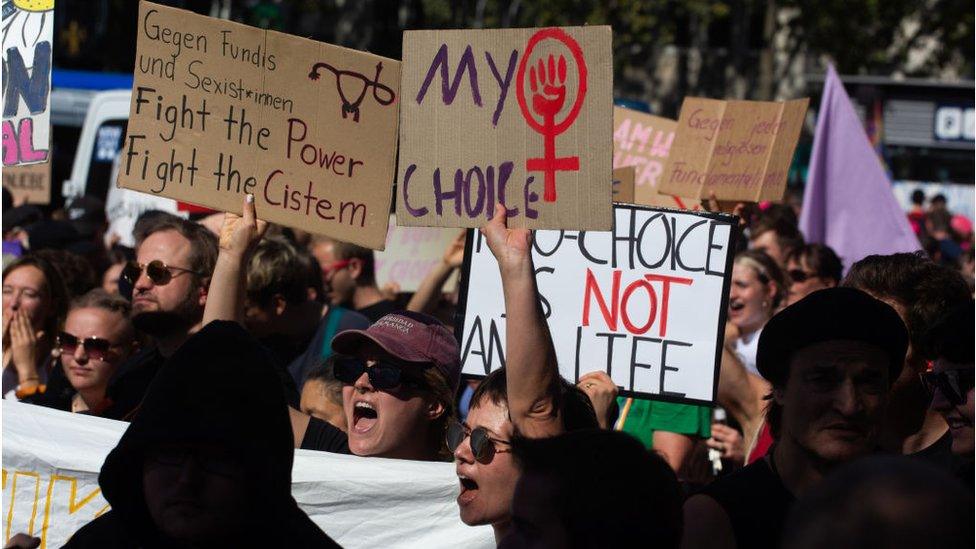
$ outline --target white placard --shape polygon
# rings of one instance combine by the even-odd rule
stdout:
[[[727,215],[616,205],[614,232],[536,231],[533,254],[542,308],[550,327],[562,376],[572,381],[591,371],[606,370],[624,394],[671,401],[705,404],[714,403],[730,280],[733,217]],[[505,344],[504,304],[498,267],[482,236],[476,232],[469,238],[462,292],[464,317],[461,337],[463,375],[482,376],[503,365]]]
[[[381,287],[390,282],[398,283],[401,292],[415,292],[426,277],[441,261],[447,248],[458,236],[462,230],[451,228],[397,226],[395,216],[391,216],[386,241],[385,250],[374,252],[377,285]],[[443,289],[444,293],[456,290],[456,276],[452,276]]]

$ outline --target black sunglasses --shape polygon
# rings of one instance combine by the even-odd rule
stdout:
[[[415,377],[405,375],[401,366],[388,362],[378,361],[367,367],[366,361],[355,357],[337,357],[334,364],[333,371],[336,379],[346,384],[354,385],[364,372],[367,373],[370,383],[375,389],[384,390],[392,389],[402,385],[407,385],[417,388],[425,386],[423,381]]]
[[[968,392],[974,388],[974,369],[954,369],[937,372],[926,372],[921,374],[921,380],[932,397],[937,389],[952,405],[957,406],[966,402]]]
[[[134,285],[144,269],[151,282],[156,285],[166,285],[177,275],[184,272],[202,276],[202,273],[189,269],[167,265],[160,260],[154,260],[145,265],[134,261],[128,261],[120,274],[120,278],[129,284]]]
[[[791,281],[799,283],[805,282],[808,279],[818,276],[816,273],[811,273],[798,269],[792,269],[787,271],[788,276]]]
[[[457,448],[463,443],[464,439],[470,436],[470,443],[473,455],[477,461],[485,464],[490,463],[496,453],[509,453],[512,449],[499,449],[495,444],[502,444],[510,446],[512,442],[492,438],[484,427],[477,427],[469,431],[464,425],[457,422],[450,422],[446,434],[446,442],[451,452],[456,452]]]
[[[109,341],[105,339],[97,337],[90,337],[81,339],[69,333],[61,331],[57,337],[57,346],[61,351],[62,354],[74,354],[79,346],[83,347],[85,353],[90,359],[97,360],[104,360],[108,357],[110,350],[114,345]]]

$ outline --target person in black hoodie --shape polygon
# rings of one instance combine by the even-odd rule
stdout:
[[[79,529],[64,547],[68,548],[245,547],[339,547],[298,508],[291,494],[291,473],[294,449],[284,393],[267,353],[237,322],[213,321],[188,340],[160,369],[133,421],[104,462],[98,482],[112,510]]]

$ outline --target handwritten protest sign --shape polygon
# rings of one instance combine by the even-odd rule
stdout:
[[[50,204],[51,182],[51,166],[49,161],[44,163],[5,167],[2,174],[3,187],[9,190],[13,199],[13,203],[17,205],[28,203],[33,204]]]
[[[675,137],[665,170],[660,179],[660,192],[706,199],[712,190],[720,201],[745,201],[780,200],[785,189],[787,174],[809,102],[808,98],[783,102],[725,101],[700,98],[686,98],[683,103]]]
[[[532,250],[541,305],[550,326],[561,375],[572,382],[589,371],[605,370],[626,395],[693,403],[712,403],[715,398],[730,279],[735,218],[724,214],[688,212],[616,205],[614,232],[536,231]],[[463,374],[481,376],[505,364],[505,312],[498,266],[479,232],[472,232],[466,250],[462,296],[463,322],[459,323]]]
[[[137,51],[130,117],[118,182],[123,187],[227,211],[239,212],[244,193],[254,193],[259,218],[379,249],[383,247],[389,217],[397,142],[399,61],[199,15],[142,1],[137,26]]]
[[[399,224],[418,226],[478,227],[491,217],[496,201],[505,204],[513,227],[608,230],[612,224],[611,192],[606,183],[611,179],[612,79],[610,26],[560,28],[405,32],[403,46],[403,96],[397,216]]]
[[[52,59],[52,43],[54,23],[54,0],[35,0],[31,1],[4,1],[2,8],[2,21],[3,71],[2,94],[3,109],[2,122],[3,167],[45,162],[49,160],[50,140],[50,86]]]
[[[454,229],[423,227],[404,227],[396,225],[395,219],[391,219],[387,237],[385,250],[374,254],[377,284],[381,287],[390,282],[396,282],[402,292],[415,292],[429,272],[442,261],[445,252],[453,241],[457,238],[460,230]],[[444,291],[450,292],[456,288],[456,277],[444,287]]]
[[[633,203],[635,194],[635,188],[636,168],[632,166],[631,167],[615,168],[612,173],[613,174],[612,195],[614,202]]]

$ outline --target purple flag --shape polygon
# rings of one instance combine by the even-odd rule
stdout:
[[[842,260],[846,271],[855,262],[871,254],[888,254],[920,250],[920,244],[893,193],[891,183],[832,64],[828,68],[822,97],[799,224],[807,242],[825,244],[834,249]]]

